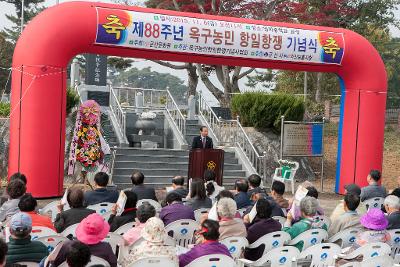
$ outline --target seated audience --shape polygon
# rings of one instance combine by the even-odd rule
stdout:
[[[186,189],[184,185],[185,179],[183,176],[175,176],[172,180],[172,185],[173,191],[167,193],[171,193],[174,192],[180,195],[182,199],[185,199],[188,195],[188,189]]]
[[[4,202],[0,208],[0,222],[2,222],[6,220],[15,214],[19,212],[18,204],[19,204],[20,199],[26,192],[26,186],[24,182],[22,180],[18,179],[12,179],[8,184],[6,188],[7,193],[9,197],[9,199],[5,202]]]
[[[360,197],[362,202],[369,199],[376,197],[380,197],[385,198],[387,194],[386,191],[385,187],[379,184],[380,178],[381,180],[381,175],[380,171],[376,170],[371,170],[371,171],[367,177],[368,186],[362,188]]]
[[[0,239],[0,267],[5,267],[7,262],[6,261],[6,257],[8,250],[8,249],[7,245],[3,239]]]
[[[121,226],[127,223],[135,221],[136,215],[137,196],[134,192],[126,190],[125,194],[127,198],[124,209],[121,215],[117,216],[116,216],[118,208],[116,203],[111,210],[111,214],[108,221],[110,225],[110,232],[114,232],[116,230]]]
[[[180,195],[176,192],[171,192],[167,194],[166,199],[167,206],[163,207],[161,211],[159,216],[162,221],[163,221],[165,226],[166,226],[171,223],[178,220],[185,219],[195,220],[194,212],[191,207],[187,206],[183,204],[181,195]]]
[[[137,221],[135,227],[132,228],[126,232],[123,236],[126,245],[130,245],[137,241],[141,236],[141,232],[145,225],[145,224],[148,220],[156,215],[156,211],[154,207],[148,203],[146,202],[139,206],[136,213],[137,217]]]
[[[362,216],[360,220],[361,224],[365,229],[357,236],[354,248],[360,247],[368,243],[377,242],[381,242],[386,243],[390,241],[390,234],[386,230],[389,223],[384,214],[380,209],[370,208],[367,213]]]
[[[30,216],[25,213],[20,212],[14,215],[13,215],[9,224],[10,230],[10,240],[8,244],[8,252],[6,257],[7,265],[10,265],[17,262],[26,261],[36,262],[39,263],[43,259],[48,256],[48,250],[46,246],[41,242],[37,241],[32,241],[30,235],[32,228],[32,221]]]
[[[207,193],[207,197],[208,197],[214,202],[216,197],[219,193],[221,191],[225,189],[224,187],[218,185],[215,180],[216,179],[216,175],[214,171],[210,170],[205,170],[203,177],[204,177],[206,191]]]
[[[270,216],[274,217],[275,216],[286,217],[286,213],[284,213],[282,209],[275,201],[272,197],[267,195],[261,194],[254,194],[253,193],[252,200],[255,204],[258,200],[263,199],[268,200],[268,201],[271,206],[272,211],[272,215]],[[252,209],[254,205],[250,206],[249,206],[244,213],[244,215],[247,215]]]
[[[231,237],[246,237],[247,235],[246,227],[241,219],[235,219],[235,217],[237,210],[236,202],[229,198],[221,198],[217,203],[217,212],[219,219],[219,231],[220,235],[219,239],[222,240]]]
[[[280,231],[282,227],[279,222],[271,218],[272,208],[269,201],[265,199],[259,199],[256,204],[256,208],[257,214],[251,223],[249,221],[249,216],[245,217],[244,220],[249,222],[246,226],[247,230],[247,238],[250,245],[256,241],[261,237],[272,232]],[[255,261],[259,259],[263,254],[265,246],[261,245],[262,246],[252,249],[245,249],[244,257],[249,260]]]
[[[391,193],[391,195],[398,196],[396,197],[400,198],[400,188],[395,188]]]
[[[312,197],[316,200],[318,204],[316,212],[315,216],[316,215],[324,215],[324,211],[320,206],[318,201],[318,197],[319,195],[317,189],[313,186],[308,186],[305,188],[309,191],[308,192],[306,196]],[[299,206],[295,205],[291,210],[293,213],[292,212],[294,222],[296,222],[300,220],[301,216],[301,211]]]
[[[138,201],[144,199],[151,199],[157,201],[159,200],[157,200],[154,188],[147,186],[144,185],[144,174],[138,171],[134,171],[131,177],[131,181],[134,186],[132,190],[137,196]]]
[[[229,198],[233,200],[234,200],[234,196],[232,192],[229,190],[223,190],[221,191],[220,191],[218,195],[217,195],[215,200],[218,201],[223,198]],[[242,218],[241,214],[237,211],[235,215],[235,218],[239,218],[240,219]],[[206,220],[208,215],[208,213],[206,217],[204,217]],[[203,218],[203,216],[201,217]]]
[[[235,182],[234,192],[235,191],[234,199],[237,205],[238,210],[239,209],[246,208],[252,205],[252,204],[247,193],[249,188],[247,180],[244,179],[240,179]]]
[[[73,188],[68,190],[67,199],[70,209],[63,212],[63,204],[60,203],[58,206],[58,213],[56,217],[54,222],[54,226],[59,234],[69,226],[80,222],[89,215],[96,212],[96,211],[90,209],[84,208],[84,195],[83,191],[79,188]]]
[[[194,210],[196,210],[202,208],[211,208],[212,206],[212,202],[210,198],[206,196],[206,193],[204,185],[202,179],[193,179],[191,183],[190,193],[186,203],[184,204],[189,206]]]
[[[73,241],[66,256],[66,261],[69,267],[85,267],[90,262],[91,254],[90,248],[85,244],[79,241]]]
[[[85,204],[88,205],[93,205],[105,202],[114,203],[118,200],[119,194],[117,190],[111,190],[107,189],[107,186],[109,181],[109,177],[107,173],[103,172],[98,172],[94,177],[95,186],[95,190],[85,192],[84,196]]]
[[[36,212],[37,202],[37,200],[29,193],[28,193],[23,196],[20,199],[18,206],[21,212],[27,213],[31,218],[32,220],[32,224],[33,228],[35,226],[46,227],[56,231],[54,227],[50,217],[41,215]]]
[[[288,232],[292,239],[293,239],[302,233],[308,230],[313,229],[321,228],[327,230],[326,224],[315,217],[317,214],[317,210],[319,206],[318,200],[313,197],[307,196],[300,201],[300,205],[301,219],[296,223],[292,224],[294,219],[290,211],[287,215],[287,219],[283,231]],[[301,241],[295,245],[301,252],[304,243]]]
[[[385,209],[387,213],[387,217],[386,217],[389,223],[387,229],[387,230],[396,229],[400,229],[400,200],[397,196],[393,195],[390,195],[385,198],[384,205]]]
[[[331,221],[335,221],[336,220],[342,215],[345,213],[344,206],[344,199],[342,199],[332,212],[330,217]],[[359,196],[360,196],[361,192],[361,188],[358,185],[354,184],[349,184],[344,186],[344,195],[351,194]],[[356,208],[357,213],[361,215],[366,213],[367,209],[366,211],[365,205],[359,205],[357,209]]]
[[[335,219],[330,226],[328,231],[329,237],[331,237],[336,234],[344,230],[351,228],[361,228],[360,220],[360,216],[357,212],[357,208],[360,203],[360,199],[359,195],[353,194],[346,194],[344,198],[344,213]]]
[[[177,263],[178,263],[178,259],[176,253],[176,247],[165,244],[165,240],[167,236],[163,222],[159,218],[153,217],[146,222],[142,232],[141,237],[145,240],[139,246],[135,246],[128,255],[124,267],[138,260],[147,258],[152,257],[167,257]]]
[[[201,240],[205,240],[202,243],[195,246],[189,251],[179,256],[179,267],[183,267],[187,265],[196,259],[206,255],[215,254],[220,254],[225,255],[231,257],[230,253],[226,246],[218,242],[220,236],[219,231],[219,226],[218,222],[211,220],[205,220],[201,225],[201,230],[197,234],[202,236]]]
[[[9,181],[10,182],[17,179],[21,180],[25,185],[26,187],[27,183],[27,179],[25,175],[19,172],[17,172],[10,176]],[[9,196],[6,189],[5,191],[4,189],[3,194],[1,197],[1,205],[9,199]]]
[[[76,230],[76,236],[77,240],[88,246],[92,256],[96,256],[101,258],[105,260],[109,263],[111,267],[117,267],[117,259],[111,248],[110,244],[107,242],[102,242],[109,232],[110,227],[108,223],[104,220],[102,216],[96,213],[89,215],[80,222]],[[67,258],[72,246],[77,241],[67,241],[63,243],[63,244],[59,252],[54,261],[54,266],[58,266],[64,262]]]
[[[249,187],[247,194],[249,198],[250,199],[251,199],[253,194],[261,194],[261,196],[266,196],[268,195],[265,190],[265,189],[261,187],[262,178],[259,175],[255,174],[251,174],[247,179]]]
[[[285,190],[285,184],[282,182],[278,181],[274,181],[271,188],[271,195],[274,200],[274,201],[281,207],[279,208],[288,209],[289,205],[289,204],[288,200],[283,197]]]

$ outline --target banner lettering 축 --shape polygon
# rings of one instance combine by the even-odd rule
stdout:
[[[104,8],[97,7],[97,33],[95,43],[98,44],[173,52],[247,58],[266,60],[328,64],[341,64],[345,48],[343,33],[337,33],[261,25],[182,17]]]

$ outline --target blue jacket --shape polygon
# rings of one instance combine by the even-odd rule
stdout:
[[[101,188],[90,191],[85,192],[84,198],[86,206],[87,205],[93,205],[105,202],[114,203],[118,200],[119,194],[120,193],[116,190],[109,190],[106,188]]]
[[[242,192],[238,192],[234,197],[234,199],[237,205],[237,209],[240,209],[245,208],[252,205],[250,204],[252,204],[247,194],[248,193]]]

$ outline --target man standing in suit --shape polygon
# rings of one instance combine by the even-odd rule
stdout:
[[[192,144],[192,149],[212,149],[213,147],[213,143],[212,138],[208,137],[208,128],[205,126],[201,126],[200,129],[200,136],[198,136],[194,137]]]

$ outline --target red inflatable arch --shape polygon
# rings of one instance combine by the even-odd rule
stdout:
[[[381,169],[382,161],[387,80],[385,67],[378,53],[366,39],[356,33],[342,29],[270,22],[141,8],[90,2],[70,2],[48,8],[29,23],[18,41],[13,58],[12,95],[12,110],[10,128],[9,174],[19,171],[28,176],[28,190],[38,197],[53,197],[62,194],[64,161],[66,86],[66,66],[75,55],[83,53],[93,53],[127,57],[252,67],[317,72],[330,72],[338,74],[342,82],[342,97],[336,191],[342,193],[344,184],[355,182],[364,186],[369,169]]]

